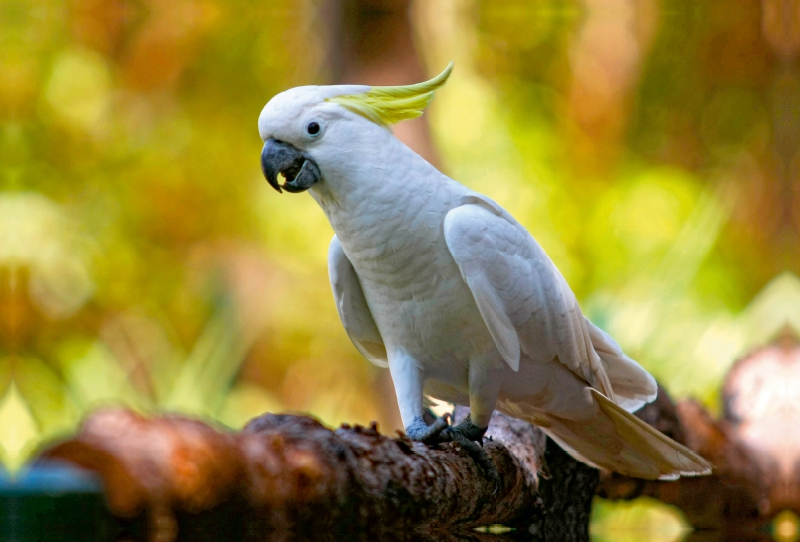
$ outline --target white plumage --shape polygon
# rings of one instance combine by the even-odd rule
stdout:
[[[423,394],[471,407],[472,422],[485,428],[494,409],[539,425],[574,457],[591,464],[640,478],[672,478],[681,474],[703,474],[711,469],[705,460],[628,413],[656,398],[656,383],[650,374],[623,353],[616,342],[582,315],[578,302],[561,274],[532,236],[513,217],[492,200],[448,178],[399,141],[387,129],[326,98],[366,91],[371,87],[300,87],[275,96],[264,109],[258,122],[262,139],[293,146],[318,165],[322,178],[309,191],[327,215],[336,233],[329,250],[329,270],[336,306],[345,329],[360,352],[375,364],[390,367],[404,424],[408,427],[423,411]],[[302,130],[313,122],[321,129],[312,136]]]

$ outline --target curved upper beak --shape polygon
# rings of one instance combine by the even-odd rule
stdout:
[[[321,173],[318,166],[308,154],[299,150],[290,144],[271,138],[265,142],[261,155],[261,161],[262,171],[269,184],[280,193],[283,189],[291,193],[303,192],[321,180]],[[285,182],[281,185],[278,180],[279,173],[283,175]]]

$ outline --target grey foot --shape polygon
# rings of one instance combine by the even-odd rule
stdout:
[[[411,439],[428,444],[436,444],[447,439],[442,439],[442,434],[444,430],[450,427],[448,421],[448,416],[442,417],[437,417],[429,410],[425,413],[434,420],[429,426],[422,416],[415,417],[411,424],[405,428],[406,435]]]
[[[472,443],[476,443],[482,446],[483,442],[483,438],[488,428],[488,427],[481,428],[472,423],[469,413],[464,420],[454,427],[449,427],[447,431],[456,433],[467,439]]]

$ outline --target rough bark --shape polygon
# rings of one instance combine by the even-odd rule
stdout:
[[[541,513],[535,516],[522,518],[525,530],[533,536],[546,541],[577,542],[588,541],[591,506],[599,480],[599,471],[573,459],[539,429],[526,422],[508,417],[495,412],[487,434],[492,438],[504,443],[512,454],[531,467],[527,470],[538,474],[538,483],[531,481],[537,488]],[[457,423],[467,416],[469,408],[456,407],[453,422]]]
[[[589,540],[589,527],[592,503],[599,480],[599,470],[576,461],[548,437],[544,457],[546,473],[542,477],[539,487],[539,493],[545,507],[545,515],[532,531],[541,535],[545,541],[579,542]]]
[[[306,416],[264,414],[238,433],[226,432],[197,421],[177,416],[146,418],[124,409],[98,411],[87,420],[76,437],[43,452],[42,459],[63,459],[97,472],[102,478],[111,512],[118,517],[145,524],[150,540],[169,541],[197,530],[198,517],[207,525],[223,524],[241,540],[263,540],[265,535],[330,533],[340,536],[370,535],[384,538],[416,532],[439,538],[455,536],[481,537],[471,531],[474,527],[499,523],[515,525],[525,529],[542,515],[542,505],[536,494],[544,435],[528,424],[496,414],[489,429],[493,439],[484,446],[504,482],[497,494],[485,475],[465,451],[450,443],[431,448],[401,436],[393,439],[378,433],[376,427],[343,426],[333,432]]]

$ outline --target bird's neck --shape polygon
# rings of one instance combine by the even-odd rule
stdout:
[[[424,200],[419,196],[448,181],[447,177],[388,132],[381,129],[367,142],[363,142],[358,151],[344,154],[337,158],[340,162],[323,169],[324,181],[311,188],[311,194],[326,214],[335,231],[340,235],[351,226],[364,227],[361,218],[389,220],[393,216],[404,213],[410,206],[417,206]]]
[[[312,195],[325,212],[345,251],[352,258],[358,258],[357,253],[368,254],[393,246],[398,238],[406,238],[410,235],[424,243],[424,237],[439,234],[429,226],[438,219],[434,215],[441,214],[440,221],[449,209],[449,203],[459,186],[387,132],[358,154],[357,160],[323,172],[325,181],[311,189]]]

